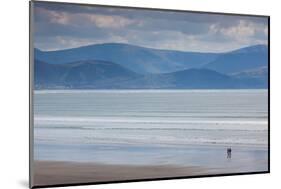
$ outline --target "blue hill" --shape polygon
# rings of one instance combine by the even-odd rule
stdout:
[[[103,61],[91,60],[83,61],[79,61],[66,64],[60,64],[58,65],[46,63],[35,59],[35,87],[39,89],[42,88],[105,88],[111,88],[113,83],[117,83],[131,79],[133,79],[139,75],[114,63]]]
[[[53,51],[49,51],[45,52],[35,48],[35,59],[43,61],[52,64],[61,64],[78,61],[85,60],[100,60],[112,62],[116,63],[137,73],[145,74],[148,73],[166,73],[191,68],[200,67],[214,60],[219,54],[213,53],[208,53],[188,52],[165,50],[161,50],[142,47],[133,45],[117,43],[109,43],[105,44],[98,44],[92,45],[76,48],[63,50]]]
[[[219,56],[213,61],[203,66],[204,68],[211,69],[217,71],[221,73],[230,74],[247,70],[254,69],[261,67],[268,66],[268,47],[265,45],[255,45],[257,46],[252,46],[240,49],[227,53],[225,53]]]
[[[36,60],[35,63],[35,89],[55,89],[59,88],[64,89],[70,88],[71,89],[226,89],[249,88],[265,88],[266,86],[261,82],[253,78],[242,78],[234,77],[219,73],[215,71],[206,69],[189,69],[175,72],[160,74],[155,74],[141,75],[131,71],[117,64],[111,62],[92,60],[74,62],[66,64],[51,64]]]
[[[226,53],[203,53],[160,50],[119,43],[108,43],[63,50],[45,52],[35,48],[35,80],[36,88],[267,88],[268,78],[268,47],[264,45],[251,46]]]

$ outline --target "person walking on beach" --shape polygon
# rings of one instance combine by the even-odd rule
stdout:
[[[231,158],[231,154],[232,150],[231,148],[227,148],[227,158]]]

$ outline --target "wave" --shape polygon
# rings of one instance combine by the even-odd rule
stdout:
[[[206,144],[219,145],[230,145],[228,144],[235,145],[267,145],[268,141],[266,137],[262,137],[258,134],[256,138],[238,138],[234,136],[226,136],[222,138],[220,137],[209,137],[209,135],[203,135],[205,136],[199,135],[194,136],[189,134],[187,137],[166,135],[158,135],[156,136],[152,134],[148,135],[125,135],[121,133],[117,135],[107,134],[102,135],[97,133],[92,135],[86,134],[82,136],[74,134],[58,137],[54,137],[54,135],[50,133],[46,135],[46,132],[42,131],[41,135],[39,134],[35,135],[35,143],[39,143],[52,144],[52,143],[59,144],[69,144],[73,145],[76,144],[80,145],[85,144],[91,145],[96,144],[123,144],[132,145],[137,144],[160,145],[175,145],[179,146],[183,145],[194,144],[202,145]]]
[[[81,90],[62,89],[60,90],[34,90],[34,94],[72,94],[91,93],[199,93],[218,93],[222,92],[227,93],[234,93],[232,92],[239,93],[246,93],[244,92],[251,93],[262,92],[267,94],[267,89],[250,89],[252,90],[244,89],[239,90],[233,89],[222,89],[224,90],[216,89],[199,89],[201,90],[195,89],[182,89],[178,90],[162,89],[144,89],[146,90],[141,89],[137,90],[133,89],[120,90],[116,89],[106,89],[91,90],[87,89]]]
[[[84,123],[90,122],[95,123],[93,122],[112,123],[140,123],[144,124],[157,123],[162,124],[160,123],[169,124],[179,124],[177,123],[184,124],[233,124],[244,125],[242,124],[257,125],[263,125],[268,123],[266,120],[262,121],[256,121],[240,120],[236,121],[224,120],[166,120],[146,119],[137,119],[119,118],[89,117],[66,117],[46,116],[36,116],[35,114],[34,119],[36,121],[42,121],[63,122]]]
[[[194,130],[214,130],[218,131],[223,130],[250,131],[267,131],[267,121],[252,121],[242,120],[237,121],[221,120],[174,120],[168,119],[164,120],[150,119],[137,119],[115,118],[93,117],[66,117],[44,116],[35,116],[34,119],[35,127],[38,128],[61,129],[101,130],[141,130],[145,131],[150,130],[177,131]]]
[[[41,126],[37,128],[50,129],[65,129],[90,130],[111,130],[126,131],[124,130],[133,131],[204,131],[208,130],[223,131],[246,131],[263,132],[269,130],[267,129],[252,129],[228,128],[223,129],[215,128],[179,128],[175,127],[171,128],[144,128],[136,127],[132,128],[126,127],[113,127],[99,128],[91,127],[79,126],[75,127],[67,126],[51,126],[53,127],[45,126]]]

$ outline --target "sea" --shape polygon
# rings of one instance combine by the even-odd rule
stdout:
[[[160,165],[193,166],[204,167],[210,170],[221,170],[227,172],[251,172],[268,170],[268,91],[264,89],[250,90],[34,90],[34,160],[82,162],[88,162],[117,165]],[[232,157],[227,157],[226,148],[232,148]]]

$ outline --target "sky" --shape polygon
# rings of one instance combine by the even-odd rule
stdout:
[[[92,6],[87,6],[68,4],[63,4],[40,2],[34,2],[34,18],[33,22],[34,34],[34,46],[44,51],[49,51],[73,48],[92,44],[111,43],[124,43],[146,47],[153,48],[185,51],[208,52],[225,52],[252,45],[261,44],[267,44],[268,34],[268,22],[266,17],[258,17],[240,16],[187,12],[179,12],[142,9],[132,9]]]

